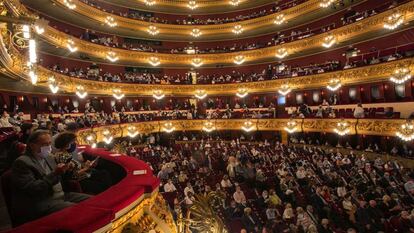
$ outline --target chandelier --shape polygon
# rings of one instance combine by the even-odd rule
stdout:
[[[279,48],[276,53],[275,56],[280,59],[281,59],[285,58],[288,54],[287,50],[284,48]]]
[[[383,27],[389,30],[393,30],[399,27],[404,21],[404,15],[403,15],[399,13],[394,13],[388,17],[385,21]]]
[[[172,132],[176,129],[171,122],[166,122],[164,125],[163,130],[168,133],[171,133]]]
[[[150,57],[148,60],[148,61],[152,66],[156,66],[160,65],[160,59],[157,57]]]
[[[160,100],[164,98],[165,96],[165,95],[162,90],[155,90],[154,92],[153,90],[153,95],[152,95],[155,99]]]
[[[246,132],[249,132],[255,130],[255,127],[253,123],[249,120],[247,121],[245,121],[242,126],[241,128]]]
[[[328,86],[327,84],[327,89],[329,89],[331,91],[335,91],[339,89],[342,85],[340,80],[338,79],[331,79],[329,82]]]
[[[203,66],[203,62],[201,58],[194,58],[191,60],[191,64],[195,67],[200,67],[202,64]]]
[[[109,27],[113,27],[117,26],[117,22],[115,20],[112,16],[108,16],[105,18],[105,22]]]
[[[192,10],[196,9],[198,6],[197,2],[193,0],[190,0],[187,5],[187,7],[191,9]]]
[[[237,6],[242,2],[239,0],[231,0],[229,1],[230,5]]]
[[[203,98],[207,97],[207,94],[205,90],[196,90],[195,93],[195,97],[201,100],[201,99],[205,99]]]
[[[401,125],[400,130],[396,132],[396,136],[397,136],[401,139],[405,141],[410,141],[414,139],[414,126],[411,121],[406,120],[408,121],[407,122]]]
[[[348,122],[343,119],[341,119],[337,124],[336,128],[334,128],[334,132],[341,136],[347,135],[350,131],[350,126]]]
[[[336,1],[334,0],[321,0],[320,5],[320,7],[326,8],[328,7]]]
[[[284,14],[280,14],[278,15],[277,15],[274,21],[274,22],[276,25],[280,25],[285,22],[286,19]]]
[[[105,130],[103,133],[103,140],[106,144],[110,144],[113,140],[113,137],[110,131],[109,130]]]
[[[155,4],[157,2],[154,0],[144,0],[144,2],[147,6],[151,6]]]
[[[245,88],[242,88],[238,89],[238,90],[236,94],[236,96],[240,97],[238,98],[243,98],[247,96],[248,94],[248,90]]]
[[[59,88],[58,84],[56,82],[55,78],[52,76],[51,78],[50,76],[48,80],[49,84],[49,88],[53,94],[56,94],[58,92]]]
[[[297,124],[295,120],[292,119],[288,121],[286,127],[285,125],[284,130],[291,134],[292,133],[296,132],[297,130]]]
[[[216,130],[216,128],[212,122],[208,121],[204,123],[202,129],[204,131],[209,133],[215,130]]]
[[[390,81],[391,81],[397,84],[400,84],[404,83],[412,78],[411,71],[410,69],[406,68],[400,68],[395,70],[393,76],[390,77]]]
[[[106,57],[110,62],[115,62],[119,60],[119,58],[116,54],[116,53],[112,51],[108,51]]]
[[[236,34],[241,34],[244,30],[242,26],[243,25],[238,24],[240,25],[235,25],[232,30],[233,33]]]
[[[76,4],[74,4],[72,0],[65,0],[63,1],[65,5],[65,6],[71,10],[75,9],[76,8]]]
[[[197,38],[198,37],[202,35],[202,33],[200,29],[196,28],[194,28],[190,33],[192,36]]]
[[[36,46],[36,41],[34,39],[30,39],[29,42],[29,62],[33,64],[36,63],[37,63],[37,59]]]
[[[120,89],[115,89],[111,92],[113,92],[113,97],[117,99],[118,100],[122,100],[120,99],[124,98],[125,94],[123,93],[122,92]]]
[[[72,53],[77,51],[78,49],[78,47],[76,47],[75,43],[72,39],[68,39],[67,42],[66,46],[68,50]]]
[[[160,33],[159,32],[159,31],[157,27],[153,25],[150,25],[147,30],[147,31],[150,35],[154,36]]]
[[[292,91],[291,90],[291,89],[288,84],[285,84],[283,85],[279,88],[278,93],[284,96],[285,96]]]
[[[127,132],[128,136],[131,138],[135,138],[139,133],[136,128],[135,126],[131,125],[129,127],[128,125]]]
[[[77,86],[76,88],[76,92],[75,92],[78,97],[82,99],[84,99],[87,95],[88,94],[84,88],[83,86]]]
[[[241,55],[236,55],[238,56],[235,56],[233,61],[235,64],[240,65],[244,63],[245,61],[245,56]]]
[[[326,48],[330,48],[332,46],[336,43],[336,39],[335,36],[331,35],[329,35],[325,37],[323,41],[322,46]]]

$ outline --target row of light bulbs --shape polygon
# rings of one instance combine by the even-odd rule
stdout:
[[[407,68],[397,68],[394,73],[389,80],[397,84],[401,84],[411,79],[411,70]],[[342,86],[341,80],[338,78],[334,78],[329,81],[326,87],[329,90],[334,92],[341,88]],[[49,88],[53,94],[57,93],[59,89],[59,85],[53,77],[49,77]],[[291,92],[292,88],[287,84],[283,84],[278,90],[278,94],[285,96]],[[78,86],[75,93],[78,97],[82,99],[87,96],[87,92],[83,86]],[[193,93],[195,97],[201,100],[207,97],[208,93],[204,90],[197,90]],[[119,89],[113,89],[113,97],[120,101],[126,95]],[[236,94],[237,97],[242,98],[246,97],[249,93],[248,88],[239,88]],[[161,90],[154,90],[152,95],[155,99],[160,100],[164,98],[166,94]]]
[[[323,43],[322,44],[323,47],[328,48],[335,44],[336,40],[335,36],[331,35],[330,35],[325,38]],[[120,59],[116,52],[112,51],[108,51],[105,56],[105,58],[111,62],[116,62]],[[67,39],[66,44],[66,48],[72,53],[78,51],[78,48],[75,43],[72,39]],[[289,54],[288,50],[283,47],[276,50],[275,57],[282,59],[288,56]],[[195,67],[199,67],[203,65],[204,63],[202,58],[196,57],[190,60],[191,65]],[[243,55],[237,55],[233,57],[233,62],[238,65],[242,64],[246,61],[246,57]],[[152,56],[148,58],[148,63],[153,66],[157,66],[161,64],[161,62],[159,58],[154,56]]]
[[[199,6],[197,2],[198,1],[193,0],[189,0],[187,4],[187,7],[192,10],[197,9]],[[144,2],[147,6],[151,6],[156,5],[157,1],[155,0],[144,0]],[[237,6],[243,1],[239,0],[229,0],[228,3],[233,6]]]
[[[407,121],[401,125],[399,130],[396,132],[396,136],[405,141],[410,141],[414,140],[414,126],[411,121]],[[341,119],[336,125],[333,131],[340,136],[348,135],[351,131],[351,124],[344,119]],[[284,130],[290,134],[294,133],[299,131],[299,127],[297,122],[293,118],[286,123]],[[257,130],[257,126],[250,120],[247,120],[242,123],[241,129],[246,132]],[[205,121],[207,122],[203,123],[202,130],[208,133],[215,131],[217,129],[214,123],[210,121]],[[164,123],[162,127],[162,131],[169,133],[175,132],[176,128],[172,122],[169,121]],[[103,131],[103,140],[106,144],[110,144],[114,138],[110,131],[107,129]],[[131,125],[127,127],[127,135],[131,138],[135,138],[139,133],[135,126]],[[87,142],[96,146],[96,135],[91,134],[86,137]]]

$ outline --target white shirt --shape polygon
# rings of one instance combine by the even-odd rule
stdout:
[[[170,183],[166,183],[164,186],[164,191],[167,192],[172,192],[176,191],[176,186],[175,188],[174,184]]]

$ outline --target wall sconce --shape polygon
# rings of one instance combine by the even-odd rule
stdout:
[[[150,25],[147,30],[148,33],[153,36],[159,34],[159,31],[157,27],[153,25]]]
[[[108,16],[105,18],[105,22],[109,27],[113,27],[117,26],[117,22],[115,20],[112,16]]]
[[[327,89],[329,89],[331,91],[335,91],[339,89],[342,85],[340,80],[338,79],[331,79],[329,82],[328,86],[327,84]]]
[[[155,90],[154,92],[153,90],[153,95],[152,95],[155,99],[160,100],[164,98],[165,96],[165,95],[162,90]]]
[[[397,136],[404,141],[410,141],[414,139],[414,126],[411,121],[408,121],[407,119],[406,123],[402,124],[399,131],[396,132],[396,136]]]
[[[108,51],[106,57],[110,62],[115,62],[119,60],[119,58],[116,54],[116,53],[112,51]]]
[[[202,33],[200,29],[196,28],[194,28],[190,33],[192,36],[197,38],[198,37],[202,35]]]
[[[109,130],[105,130],[103,133],[103,140],[106,144],[110,144],[113,140],[113,136],[111,134]]]
[[[124,95],[120,89],[115,89],[111,92],[113,92],[113,97],[117,99],[118,100],[122,100],[120,99],[124,98],[125,94]]]
[[[148,61],[152,66],[156,66],[160,65],[160,59],[157,57],[150,57],[148,60]]]
[[[295,120],[292,119],[288,121],[287,124],[284,128],[284,130],[288,132],[289,134],[293,133],[297,131],[297,124]]]
[[[403,15],[399,13],[394,13],[388,17],[385,21],[383,27],[389,30],[393,30],[397,28],[401,25],[403,24],[404,20],[404,15]]]
[[[198,9],[198,5],[196,1],[192,0],[190,0],[187,5],[187,7],[191,9],[192,10],[196,9],[197,7]]]
[[[337,123],[337,127],[335,129],[334,127],[334,132],[341,136],[347,135],[350,131],[350,130],[349,126],[350,127],[349,123],[342,119],[343,120],[341,120]]]
[[[96,138],[97,138],[95,133],[92,133],[86,136],[86,140],[89,145],[91,145],[92,148],[96,148]]]
[[[390,77],[390,81],[391,81],[397,84],[400,84],[404,83],[412,78],[411,71],[410,69],[406,68],[400,68],[395,70],[393,76]]]
[[[243,98],[247,96],[248,94],[248,90],[245,88],[240,88],[236,94],[236,96],[240,97],[238,98]]]
[[[127,133],[130,138],[135,138],[139,133],[136,129],[136,127],[132,125],[130,126],[128,126],[127,131],[128,131]]]
[[[32,85],[36,85],[37,84],[38,78],[37,73],[36,75],[35,71],[31,70],[29,71],[29,75]]]
[[[240,0],[230,0],[229,3],[229,4],[233,6],[237,6],[242,2]]]
[[[323,41],[322,46],[326,48],[330,48],[332,46],[336,43],[336,39],[335,36],[331,35],[329,35],[325,37]]]
[[[249,132],[255,130],[255,127],[253,123],[249,120],[247,121],[245,121],[242,126],[241,128],[246,132]]]
[[[154,0],[144,0],[144,3],[148,6],[152,6],[156,4],[156,1]]]
[[[175,128],[171,122],[166,122],[164,125],[163,130],[168,133],[170,133],[174,131],[175,129]]]
[[[279,48],[276,53],[275,56],[280,59],[281,59],[285,58],[288,54],[287,50],[284,48]]]
[[[215,130],[216,130],[216,128],[212,122],[208,121],[207,123],[206,121],[203,125],[202,130],[209,133]]]
[[[233,29],[232,30],[233,33],[236,34],[241,34],[244,30],[242,26],[243,25],[238,24],[240,25],[235,25]]]
[[[71,10],[75,9],[76,8],[76,4],[74,4],[72,0],[65,0],[63,1],[65,5],[65,6]]]
[[[78,49],[78,47],[76,47],[75,42],[71,39],[67,39],[67,43],[66,46],[71,53],[76,52]]]
[[[49,87],[52,93],[55,94],[58,92],[59,88],[58,84],[57,84],[55,79],[54,77],[50,77],[48,81],[49,83]]]
[[[203,66],[203,62],[201,58],[194,58],[191,60],[191,64],[195,67],[200,67],[202,64]]]
[[[240,65],[244,63],[245,61],[245,57],[242,55],[238,55],[236,56],[235,56],[233,61],[235,64]]]
[[[203,98],[207,97],[207,94],[205,90],[196,90],[195,93],[195,97],[201,100],[201,99],[205,99]]]
[[[87,95],[88,94],[85,90],[83,86],[77,86],[76,89],[76,94],[79,98],[84,99]]]
[[[279,25],[280,25],[285,22],[286,19],[284,14],[280,14],[278,15],[277,15],[274,21],[274,24]]]
[[[329,6],[335,2],[335,0],[321,0],[320,5],[320,7],[325,8],[329,7]]]
[[[291,90],[291,89],[288,84],[283,84],[285,85],[282,85],[278,91],[278,93],[284,96],[285,96],[292,91]]]
[[[45,29],[48,24],[48,21],[44,19],[40,18],[42,19],[37,19],[35,23],[35,30],[38,35],[39,33],[39,35],[44,33]]]

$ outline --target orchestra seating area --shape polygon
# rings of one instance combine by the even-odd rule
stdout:
[[[414,1],[406,0],[157,0],[0,0],[0,232],[56,233],[60,232],[163,233],[413,233],[414,226]]]

